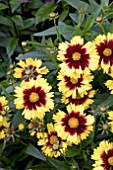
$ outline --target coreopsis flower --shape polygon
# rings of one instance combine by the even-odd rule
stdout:
[[[92,85],[90,83],[93,79],[95,77],[89,74],[81,74],[79,78],[77,77],[68,77],[68,76],[63,73],[65,72],[60,71],[58,77],[57,75],[58,80],[60,80],[59,84],[58,82],[58,87],[59,91],[63,93],[66,97],[68,97],[72,96],[72,98],[77,98],[77,96],[83,97],[83,96],[87,94],[87,91],[92,89]]]
[[[6,137],[6,133],[10,125],[10,122],[5,118],[7,117],[3,117],[1,118],[0,116],[0,139],[4,139]]]
[[[97,51],[97,53],[99,57],[99,67],[102,68],[103,72],[105,73],[109,73],[109,71],[113,70],[113,34],[109,33],[106,35],[98,35],[95,39],[94,41],[95,47]]]
[[[70,41],[70,43],[66,41],[59,44],[59,49],[57,58],[62,62],[60,65],[60,66],[67,76],[70,76],[80,74],[84,72],[85,71],[89,72],[89,68],[91,70],[96,70],[98,67],[99,56],[98,56],[94,47],[94,44],[91,42],[86,42],[88,43],[84,44],[84,39],[79,36],[74,36]]]
[[[65,96],[65,93],[62,97],[62,103],[67,104],[71,104],[77,106],[81,108],[82,106],[83,110],[84,110],[88,109],[91,104],[93,104],[94,100],[92,99],[94,96],[96,92],[95,90],[91,90],[87,91],[87,95],[86,93],[83,97],[79,97],[81,96],[77,94],[76,98],[72,98],[72,96],[68,97]]]
[[[110,120],[110,122],[108,123],[110,126],[111,131],[113,134],[113,111],[109,111],[108,114],[108,120]]]
[[[111,90],[111,92],[109,93],[113,94],[113,80],[107,80],[104,84],[106,85],[109,90]]]
[[[26,80],[30,80],[28,79],[32,77],[34,78],[41,77],[43,73],[44,74],[46,74],[50,71],[45,67],[40,68],[42,64],[42,61],[38,59],[27,58],[25,61],[20,60],[17,64],[19,67],[17,67],[13,70],[15,71],[14,76],[16,78],[24,78]]]
[[[36,136],[38,137],[36,138],[41,138],[42,136],[43,134],[44,136],[44,131],[45,129],[44,124],[44,120],[43,119],[41,120],[37,118],[38,119],[32,119],[28,125],[29,132],[31,136],[37,135]]]
[[[40,140],[39,138],[38,145],[42,146],[42,148],[41,148],[43,153],[48,156],[51,157],[57,157],[61,155],[65,154],[67,147],[67,142],[60,137],[58,135],[54,128],[53,124],[52,123],[48,123],[47,126],[47,131],[48,131]]]
[[[74,144],[78,145],[82,140],[86,139],[93,130],[94,116],[88,115],[86,117],[86,114],[82,112],[78,111],[76,111],[74,107],[70,107],[70,105],[68,105],[67,108],[68,114],[63,111],[59,110],[57,114],[56,112],[56,115],[53,115],[53,118],[55,122],[55,129],[57,132],[59,137],[63,137],[61,138],[68,141],[70,144]]]
[[[53,96],[53,92],[51,92],[49,91],[53,88],[48,84],[50,83],[47,83],[46,79],[42,78],[37,78],[36,80],[32,79],[31,78],[28,82],[24,81],[19,85],[21,86],[17,86],[16,85],[15,90],[16,95],[15,93],[16,100],[15,98],[14,102],[16,106],[16,109],[23,109],[22,115],[24,115],[25,119],[29,119],[27,120],[33,119],[40,118],[38,119],[43,119],[44,115],[45,117],[45,112],[47,112],[53,109],[54,105],[54,103],[52,99],[51,99]]]
[[[106,141],[102,141],[96,149],[95,147],[93,154],[91,155],[91,159],[95,161],[95,163],[93,165],[94,168],[91,170],[112,170],[113,168],[113,143],[111,142]]]
[[[9,106],[7,105],[8,103],[8,99],[7,101],[5,96],[1,96],[0,99],[0,117],[5,116],[6,116],[7,113],[9,109]]]

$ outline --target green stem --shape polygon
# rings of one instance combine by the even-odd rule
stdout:
[[[100,26],[102,30],[105,35],[107,34],[106,31],[105,27],[102,22],[101,24],[100,22]]]
[[[61,37],[56,24],[56,20],[54,18],[54,25],[56,29],[57,35],[57,39],[61,42],[62,42],[62,38]]]

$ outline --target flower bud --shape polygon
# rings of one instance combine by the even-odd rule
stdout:
[[[100,109],[101,112],[106,112],[107,108],[105,106],[101,106]]]
[[[96,19],[97,22],[102,22],[103,19],[102,16],[98,16]]]

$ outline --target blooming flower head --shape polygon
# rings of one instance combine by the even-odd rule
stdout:
[[[89,104],[90,105],[95,101],[92,99],[90,99],[94,97],[96,91],[94,90],[90,90],[86,92],[88,93],[86,94],[82,97],[80,97],[77,93],[77,97],[76,98],[72,98],[72,96],[68,97],[65,96],[65,93],[62,97],[62,103],[67,104],[71,104],[77,106],[81,108],[82,106],[83,110],[85,110],[89,108]]]
[[[94,169],[93,167],[93,170],[112,170],[113,168],[113,143],[111,143],[107,141],[102,141],[96,149],[95,147],[93,154],[91,155],[91,159],[95,161],[95,163],[93,165]]]
[[[80,111],[76,111],[75,108],[70,107],[70,104],[67,108],[68,114],[60,110],[58,112],[56,115],[53,115],[53,118],[56,123],[55,124],[55,129],[57,132],[59,137],[61,137],[65,140],[71,144],[73,144],[72,143],[77,145],[83,140],[87,138],[93,129],[94,117],[90,115],[87,115],[86,117],[85,113],[81,113]]]
[[[0,99],[0,116],[4,115],[2,116],[6,115],[7,111],[8,109],[9,111],[9,106],[7,106],[8,102],[8,99],[7,101],[5,96],[1,96]]]
[[[10,124],[11,123],[7,121],[6,117],[2,117],[2,119],[0,116],[0,139],[4,139],[6,136],[7,129],[9,128]]]
[[[34,78],[41,77],[43,73],[44,74],[46,74],[50,71],[45,67],[40,68],[42,64],[42,61],[38,59],[27,58],[25,61],[20,60],[17,64],[19,67],[17,67],[13,70],[15,71],[14,76],[16,78],[24,78],[26,80],[30,80],[28,79],[32,77]]]
[[[63,154],[65,154],[67,147],[67,143],[64,139],[63,141],[61,136],[60,138],[57,134],[57,132],[56,132],[52,123],[48,123],[47,126],[48,133],[47,131],[46,135],[43,136],[42,139],[39,139],[38,144],[39,145],[41,146],[42,145],[44,146],[41,148],[42,150],[45,154],[46,155],[50,157],[57,157]]]
[[[112,134],[113,132],[113,111],[109,111],[108,114],[108,120],[110,120],[109,124],[111,129]]]
[[[87,70],[87,73],[89,69],[92,70],[96,70],[98,68],[98,64],[99,58],[97,55],[96,51],[92,42],[87,42],[84,46],[84,39],[79,36],[74,36],[70,41],[70,43],[66,42],[63,42],[59,44],[59,49],[57,59],[63,62],[60,65],[60,66],[67,76],[70,76],[74,74],[80,74]]]
[[[111,92],[109,93],[113,94],[113,80],[107,80],[105,83],[105,84],[110,91],[111,89]]]
[[[26,81],[22,81],[22,83],[20,85],[15,87],[15,92],[16,100],[15,98],[14,102],[16,106],[16,109],[24,109],[22,113],[23,116],[24,114],[25,119],[29,119],[27,120],[33,119],[40,118],[38,119],[43,119],[44,115],[45,117],[45,112],[47,112],[53,109],[54,105],[53,100],[50,98],[53,97],[53,92],[51,92],[49,91],[53,88],[47,83],[46,79],[42,78],[37,78],[36,80],[32,79],[30,79],[27,83]]]
[[[58,77],[57,77],[60,82],[58,84],[59,88],[58,86],[59,91],[63,93],[66,97],[68,97],[72,96],[72,98],[77,98],[78,96],[82,97],[87,94],[87,91],[91,89],[92,89],[92,85],[89,83],[93,80],[93,76],[89,74],[82,74],[81,73],[80,78],[76,77],[69,77],[66,75],[64,75],[64,72],[60,71]]]
[[[102,68],[103,72],[105,73],[109,73],[109,71],[113,70],[113,34],[109,33],[106,35],[98,35],[95,39],[94,41],[95,47],[97,51],[97,53],[99,57],[99,67]]]
[[[31,136],[34,136],[36,133],[37,138],[43,137],[42,136],[44,133],[45,128],[44,127],[44,120],[43,119],[41,120],[37,118],[38,119],[31,119],[29,124],[28,125],[29,132]]]

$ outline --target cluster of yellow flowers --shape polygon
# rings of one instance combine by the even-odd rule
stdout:
[[[22,80],[19,86],[16,86],[14,91],[15,95],[14,104],[16,105],[16,109],[21,110],[22,108],[22,114],[27,121],[29,122],[28,127],[31,136],[34,136],[36,134],[38,140],[37,144],[42,147],[42,151],[47,155],[51,157],[57,157],[66,153],[68,146],[77,145],[83,140],[87,138],[93,130],[93,126],[95,119],[93,115],[87,113],[87,110],[94,101],[93,98],[96,92],[97,91],[93,89],[92,82],[94,78],[93,71],[97,71],[101,69],[104,74],[111,76],[111,79],[113,78],[113,34],[108,33],[107,35],[100,35],[95,38],[95,40],[84,43],[84,39],[79,36],[75,36],[68,42],[66,41],[59,44],[58,51],[57,59],[61,62],[59,65],[60,69],[57,77],[58,83],[58,89],[62,96],[61,102],[65,104],[66,108],[62,110],[58,110],[52,117],[53,122],[47,124],[45,129],[44,126],[44,118],[47,112],[51,112],[54,108],[54,102],[53,98],[55,93],[51,92],[53,86],[50,86],[46,79],[42,77],[43,74],[47,74],[49,71],[46,67],[42,67],[42,61],[38,59],[27,58],[25,61],[20,60],[17,64],[19,66],[14,69],[14,77]],[[95,162],[94,166],[94,170],[109,170],[113,168],[113,143],[109,143],[108,141],[102,141],[96,149],[94,149],[94,152],[91,157]],[[0,97],[0,139],[6,138],[6,134],[10,124],[9,118],[6,118],[4,115],[8,109],[6,106],[8,102],[4,97]],[[109,124],[111,128],[111,132],[113,132],[113,110],[108,113],[108,120],[110,120]],[[111,94],[113,94],[113,80],[108,80],[104,84],[111,90]],[[24,129],[24,125],[19,123],[19,128],[22,132]]]

